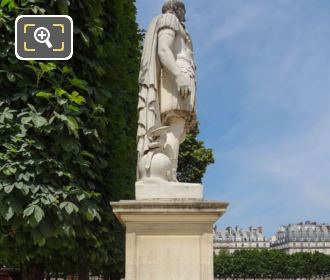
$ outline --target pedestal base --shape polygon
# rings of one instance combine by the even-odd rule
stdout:
[[[225,213],[228,204],[224,202],[185,200],[154,200],[136,201],[123,201],[111,203],[114,213],[118,218],[126,227],[126,275],[125,280],[213,280],[213,225],[216,220]]]
[[[137,181],[135,185],[136,200],[163,199],[178,199],[199,200],[203,200],[203,187],[201,184],[191,183],[169,182],[146,180],[144,181]]]

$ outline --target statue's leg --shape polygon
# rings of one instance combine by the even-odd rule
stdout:
[[[183,140],[183,136],[185,133],[185,119],[180,117],[170,117],[167,121],[167,125],[170,126],[170,130],[167,134],[167,138],[165,146],[165,151],[166,155],[171,159],[172,165],[173,181],[177,181],[176,174],[178,163],[179,147],[181,142],[182,144]]]

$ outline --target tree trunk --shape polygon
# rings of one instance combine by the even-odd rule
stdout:
[[[43,274],[43,270],[41,266],[36,264],[28,264],[22,271],[22,280],[43,280],[44,276]]]
[[[79,280],[89,280],[89,269],[87,265],[81,265],[79,268]]]

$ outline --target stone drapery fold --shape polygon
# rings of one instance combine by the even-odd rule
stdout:
[[[140,88],[138,106],[138,121],[137,142],[138,160],[149,150],[149,144],[151,143],[150,134],[151,131],[160,127],[161,125],[161,120],[159,94],[158,89],[159,89],[161,66],[157,51],[158,35],[159,30],[166,28],[170,28],[178,32],[180,28],[180,23],[177,17],[173,14],[164,14],[154,18],[150,24],[147,32],[145,36],[144,47],[141,60],[139,79]]]

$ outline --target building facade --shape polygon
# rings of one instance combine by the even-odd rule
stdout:
[[[330,255],[330,224],[321,224],[314,222],[306,221],[308,222],[296,224],[290,224],[286,226],[281,226],[275,236],[272,237],[270,246],[274,249],[280,249],[285,251],[290,254],[301,252],[318,252]]]
[[[216,254],[221,251],[226,251],[232,253],[238,250],[251,249],[268,249],[270,246],[270,240],[265,237],[263,233],[263,228],[261,227],[254,228],[250,227],[247,229],[242,229],[237,226],[235,227],[228,227],[223,230],[217,230],[217,227],[214,228],[214,250]]]

